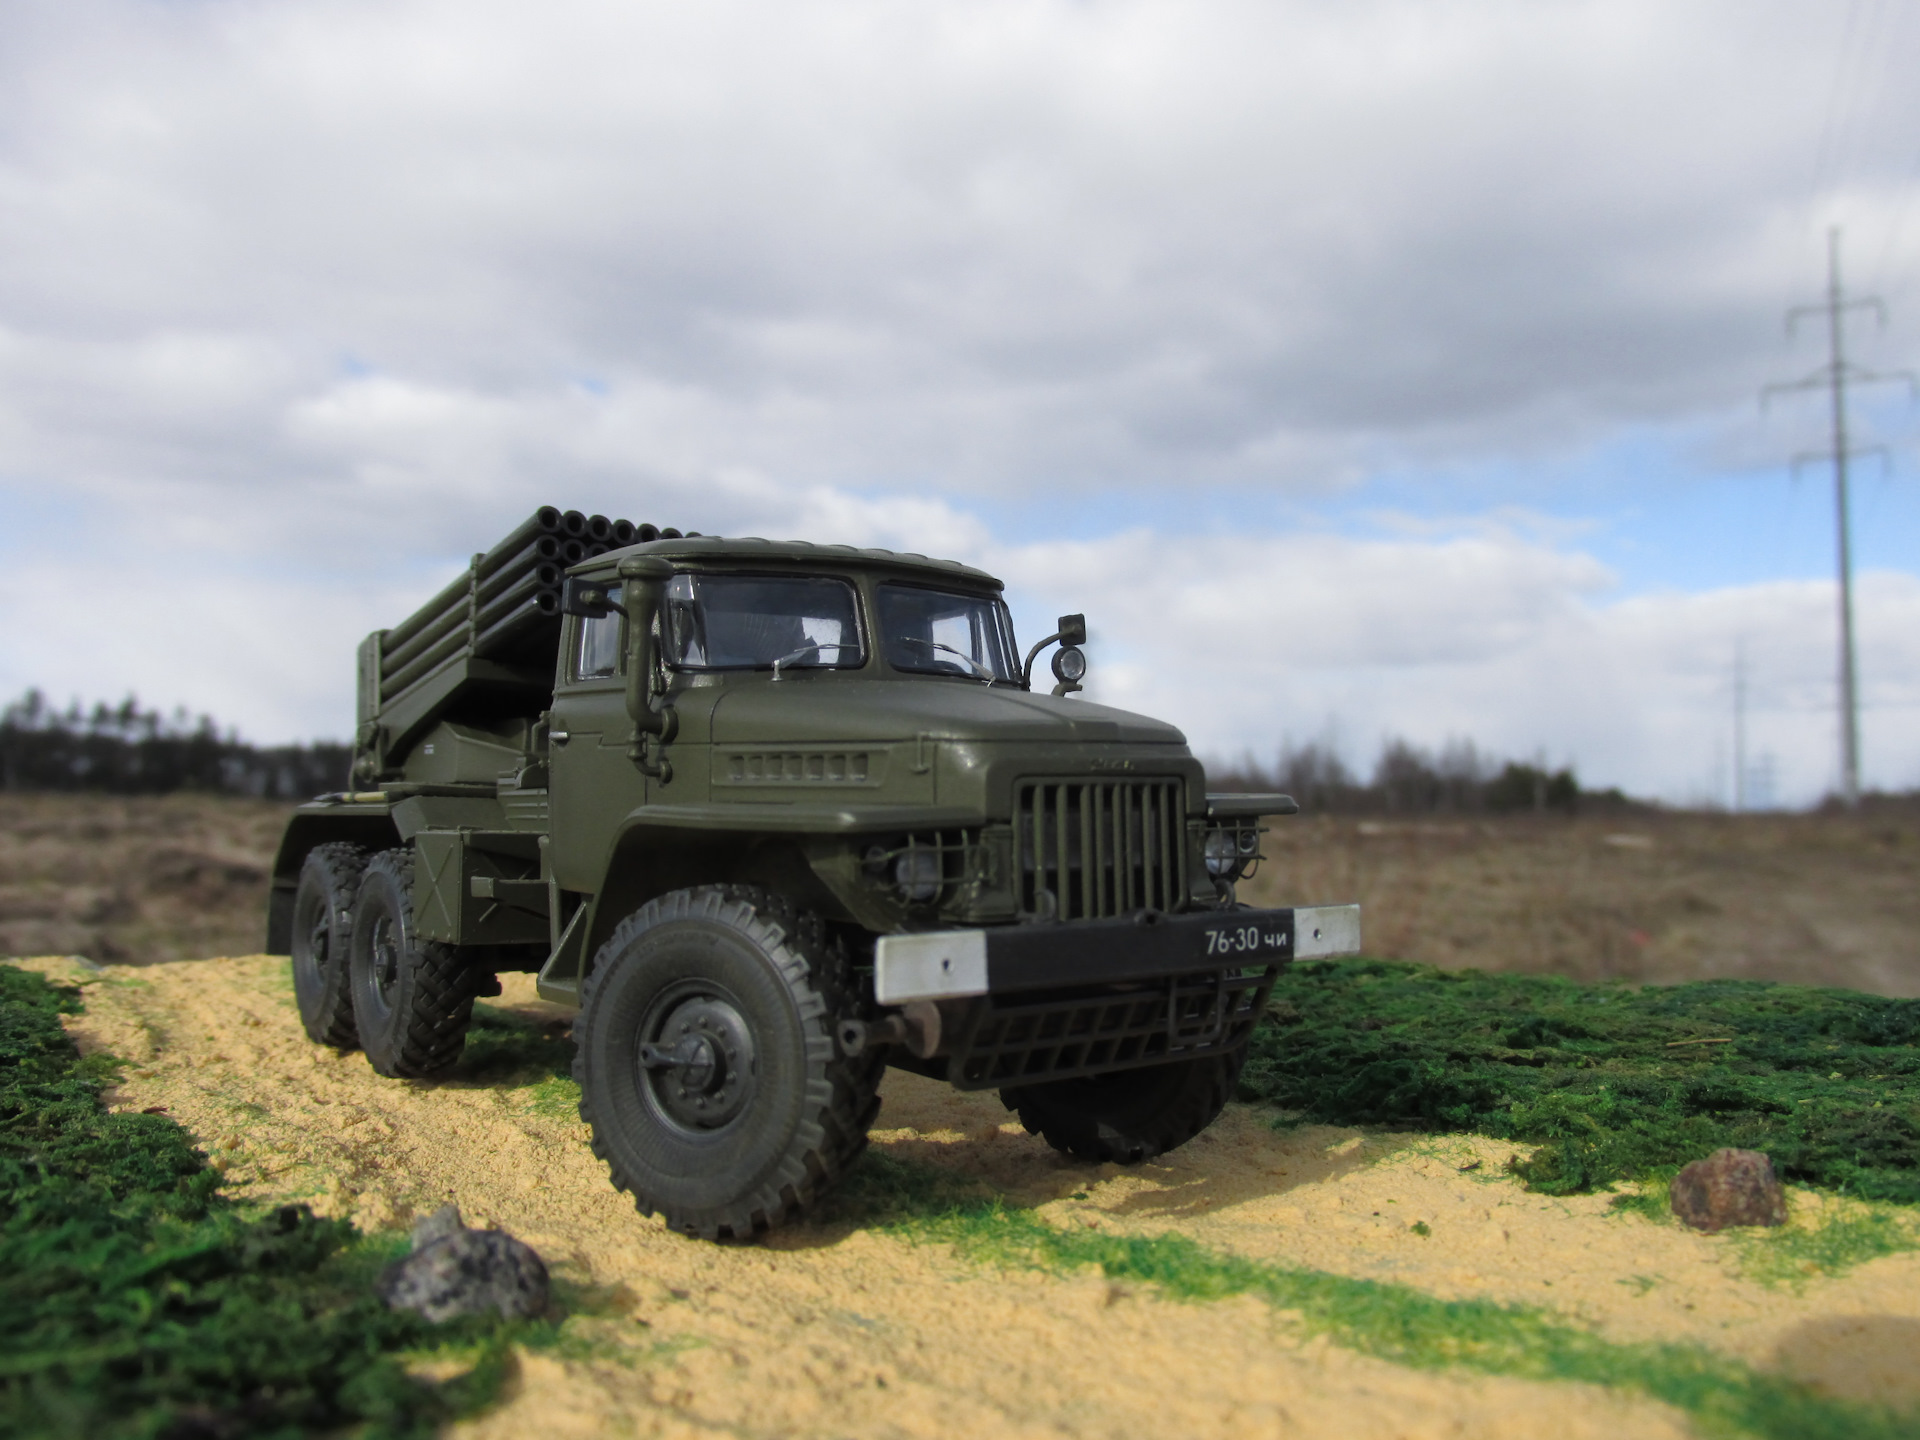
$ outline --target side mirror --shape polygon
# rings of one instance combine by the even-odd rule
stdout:
[[[617,582],[568,576],[563,583],[561,608],[564,614],[591,619],[605,618],[614,611],[615,599],[612,592],[620,588]]]
[[[1059,617],[1057,639],[1063,644],[1069,646],[1081,646],[1087,641],[1087,626],[1084,614],[1073,614]]]
[[[647,761],[645,737],[652,735],[661,746],[672,739],[677,729],[677,715],[670,704],[656,704],[652,684],[655,666],[653,635],[663,582],[673,575],[672,565],[656,557],[634,556],[620,562],[621,600],[627,619],[627,665],[626,708],[635,728],[629,754],[645,773],[656,774],[664,783],[671,773],[664,760]]]

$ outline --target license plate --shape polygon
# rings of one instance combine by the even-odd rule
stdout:
[[[1293,928],[1291,914],[1282,914],[1255,918],[1225,920],[1206,926],[1202,932],[1202,953],[1211,958],[1219,958],[1225,961],[1286,958],[1290,956]]]

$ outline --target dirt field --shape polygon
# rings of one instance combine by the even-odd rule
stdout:
[[[76,954],[98,961],[145,962],[251,952],[264,943],[264,915],[270,866],[290,808],[281,803],[212,796],[135,797],[0,793],[0,955]]]
[[[444,1082],[381,1081],[361,1058],[310,1045],[299,1031],[282,961],[259,957],[92,969],[61,959],[31,967],[86,985],[86,1013],[71,1022],[82,1043],[132,1062],[116,1107],[164,1107],[214,1154],[233,1192],[265,1203],[299,1199],[372,1229],[400,1226],[451,1197],[473,1222],[505,1225],[547,1255],[575,1309],[565,1346],[521,1354],[502,1405],[456,1429],[462,1437],[598,1435],[706,1436],[1681,1436],[1702,1418],[1645,1397],[1645,1387],[1579,1384],[1395,1364],[1330,1341],[1300,1313],[1248,1294],[1190,1304],[1093,1272],[1002,1265],[903,1226],[845,1218],[781,1231],[766,1245],[720,1247],[672,1236],[614,1192],[586,1146],[564,1070],[566,1018],[515,976],[477,1028],[472,1060]],[[1510,1148],[1493,1142],[1286,1128],[1245,1107],[1163,1162],[1131,1170],[1066,1162],[1017,1127],[991,1095],[963,1095],[898,1072],[889,1077],[873,1151],[911,1167],[978,1182],[1059,1233],[1186,1237],[1231,1260],[1382,1283],[1383,1306],[1426,1298],[1499,1301],[1619,1349],[1622,1366],[1678,1341],[1760,1373],[1793,1375],[1832,1395],[1906,1406],[1920,1403],[1911,1357],[1920,1334],[1920,1252],[1899,1249],[1859,1264],[1813,1262],[1822,1228],[1868,1212],[1798,1191],[1788,1231],[1706,1237],[1610,1207],[1607,1197],[1548,1198],[1527,1193],[1501,1171]]]
[[[1657,983],[1728,977],[1844,987],[1893,996],[1920,996],[1920,816],[1910,810],[1860,815],[1645,815],[1589,818],[1525,817],[1483,821],[1292,818],[1269,822],[1263,871],[1241,887],[1241,898],[1259,904],[1295,904],[1336,899],[1361,901],[1367,954],[1448,967],[1553,973],[1583,980],[1612,979]]]
[[[1264,871],[1241,889],[1255,904],[1361,900],[1369,954],[1461,967],[1670,983],[1721,975],[1842,986],[1891,995],[1920,996],[1920,812],[1858,817],[1649,815],[1621,818],[1387,821],[1298,817],[1270,822]],[[250,952],[260,945],[268,873],[287,809],[275,803],[200,796],[145,798],[0,794],[0,956],[60,953],[125,964]]]

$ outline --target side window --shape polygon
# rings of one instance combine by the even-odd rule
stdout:
[[[573,669],[573,678],[580,680],[612,677],[621,672],[623,657],[624,616],[617,607],[620,603],[620,587],[610,588],[609,598],[616,608],[606,616],[579,620],[577,632],[578,640]]]

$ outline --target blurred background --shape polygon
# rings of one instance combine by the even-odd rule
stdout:
[[[1920,361],[1920,8],[1893,0],[1278,3],[662,4],[464,0],[15,0],[0,12],[0,618],[0,781],[12,794],[0,948],[140,949],[137,896],[52,900],[25,866],[61,826],[159,825],[212,867],[154,893],[250,885],[260,838],[136,798],[42,806],[47,787],[159,791],[304,794],[351,729],[354,643],[410,611],[542,502],[704,531],[880,545],[952,556],[1003,574],[1026,640],[1072,609],[1091,617],[1089,697],[1173,719],[1222,776],[1301,789],[1325,848],[1412,866],[1564,819],[1585,848],[1554,861],[1665,884],[1728,812],[1762,812],[1835,860],[1780,862],[1822,896],[1854,874],[1888,876],[1876,915],[1914,889],[1905,795],[1920,788],[1920,419],[1900,373]],[[1849,392],[1861,811],[1794,816],[1842,792],[1833,480],[1827,319],[1786,313],[1828,299],[1833,241],[1845,314],[1848,359],[1893,380]],[[1518,945],[1515,962],[1663,976],[1671,931],[1755,904],[1699,880],[1650,919],[1625,901]],[[1880,954],[1915,916],[1870,943],[1758,920],[1703,946],[1717,956]],[[1397,949],[1422,958],[1436,943],[1405,889]]]

